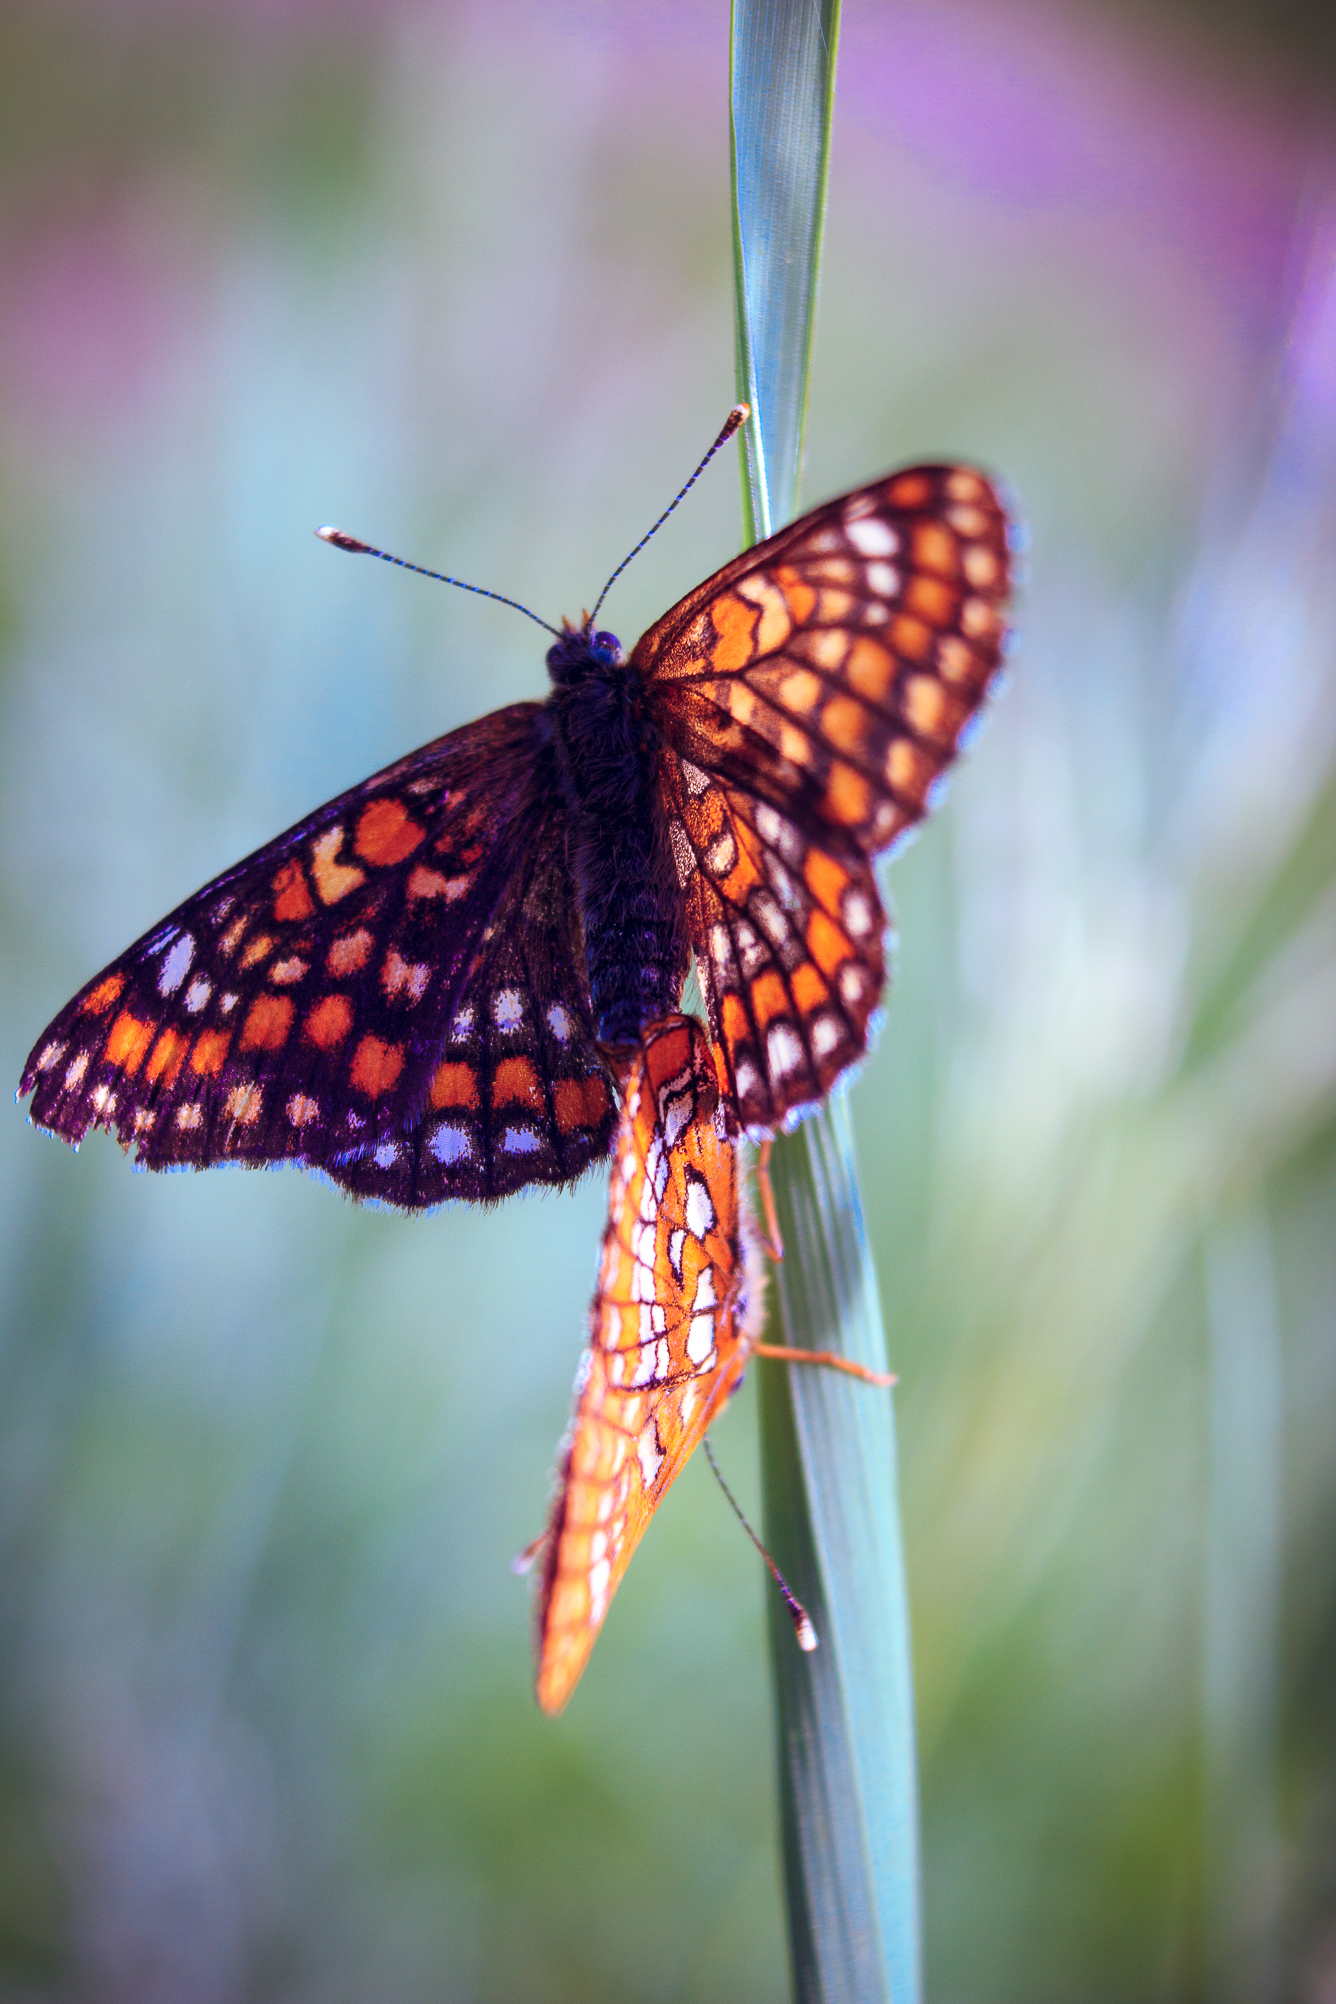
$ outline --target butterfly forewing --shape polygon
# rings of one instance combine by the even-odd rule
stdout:
[[[822,1093],[861,1051],[884,980],[881,909],[866,860],[892,845],[921,819],[1001,663],[1010,580],[1006,514],[984,476],[960,467],[924,466],[906,470],[818,509],[730,564],[648,631],[631,657],[646,678],[664,746],[661,768],[692,946],[706,987],[724,1089],[737,1094],[741,1118],[769,1127]],[[773,913],[776,889],[740,825],[748,818],[765,851],[796,892],[785,915],[757,926],[754,905]],[[743,928],[750,927],[769,948],[748,949]],[[802,958],[796,934],[810,921]]]
[[[539,1702],[549,1714],[562,1709],[580,1676],[614,1593],[651,1516],[742,1374],[759,1308],[759,1280],[752,1238],[740,1211],[736,1150],[724,1133],[706,1039],[695,1019],[674,1016],[646,1033],[628,1084],[613,1150],[608,1217],[586,1351],[577,1382],[577,1401],[550,1526],[537,1616]]]
[[[335,1172],[419,1129],[435,1173],[431,1198],[418,1199],[409,1180],[388,1178],[376,1193],[408,1204],[455,1194],[500,1195],[514,1183],[490,1189],[477,1151],[439,1142],[425,1118],[442,1106],[442,1091],[463,1095],[462,1072],[441,1077],[444,1049],[466,992],[501,1025],[511,1005],[480,978],[500,910],[518,875],[527,892],[505,912],[514,951],[523,954],[525,924],[544,933],[545,967],[569,1033],[559,1050],[545,1043],[544,1111],[550,1116],[563,1076],[584,1090],[602,1074],[574,944],[578,936],[568,876],[533,866],[561,838],[555,782],[536,704],[520,704],[438,740],[341,796],[197,893],[88,985],[48,1027],[29,1058],[20,1090],[33,1092],[33,1119],[75,1143],[92,1124],[111,1128],[148,1166],[293,1159]],[[606,1145],[611,1108],[605,1091],[598,1117],[570,1142],[544,1131],[526,1180],[566,1180]],[[517,1021],[513,1052],[502,1037],[469,1058],[474,1099],[491,1106],[507,1057],[524,1056],[525,1027]]]

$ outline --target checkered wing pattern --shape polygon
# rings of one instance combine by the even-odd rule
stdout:
[[[728,565],[649,630],[632,655],[647,680],[663,742],[662,772],[673,846],[710,1018],[719,1079],[748,1125],[769,1129],[821,1094],[862,1053],[884,982],[884,917],[868,861],[903,837],[925,814],[1000,666],[1010,585],[1006,514],[986,478],[963,467],[910,468],[816,510]]]
[[[591,1321],[549,1534],[537,1616],[538,1700],[548,1714],[562,1710],[584,1668],[614,1593],[651,1516],[742,1374],[761,1308],[758,1263],[740,1204],[736,1149],[725,1136],[705,1034],[693,1019],[678,1015],[645,1032],[625,1095],[613,1155],[608,1218]]]
[[[324,1169],[350,1187],[411,1207],[453,1196],[498,1197],[528,1182],[565,1182],[606,1150],[615,1114],[596,1049],[564,856],[564,819],[537,704],[516,704],[422,748],[324,807],[197,893],[86,986],[38,1039],[22,1078],[35,1121],[76,1144],[92,1124],[111,1128],[147,1167],[292,1160]]]
[[[719,1090],[744,1127],[767,1132],[798,1108],[819,1100],[863,1053],[885,981],[885,920],[871,863],[854,849],[838,855],[816,845],[778,808],[715,782],[693,764],[670,757],[663,762],[674,850],[710,1020]]]

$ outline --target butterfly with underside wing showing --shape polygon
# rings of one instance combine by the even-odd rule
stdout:
[[[764,1161],[756,1168],[769,1234],[762,1238],[747,1208],[737,1139],[720,1092],[705,1031],[697,1018],[678,1013],[648,1028],[622,1069],[621,1112],[612,1150],[608,1210],[586,1347],[577,1373],[572,1420],[561,1449],[554,1499],[547,1530],[514,1564],[522,1572],[542,1550],[544,1562],[536,1609],[537,1696],[545,1712],[560,1712],[582,1673],[614,1594],[650,1519],[756,1356],[831,1367],[874,1386],[890,1386],[894,1377],[837,1354],[763,1342],[762,1250],[781,1258]],[[776,1579],[804,1650],[818,1646],[812,1624],[724,1484],[725,1493]]]
[[[549,1715],[563,1709],[585,1666],[611,1600],[653,1513],[741,1378],[764,1319],[758,1240],[742,1205],[736,1143],[730,1138],[704,1030],[694,1018],[678,1014],[646,1030],[627,1080],[612,1156],[608,1215],[586,1347],[577,1376],[574,1414],[562,1449],[536,1610],[537,1697]]]
[[[1001,664],[1010,571],[1007,514],[985,476],[957,465],[922,465],[888,476],[817,508],[735,559],[656,622],[627,656],[591,616],[554,634],[547,700],[514,704],[429,743],[330,802],[187,899],[83,988],[37,1040],[21,1078],[35,1122],[74,1144],[93,1126],[110,1127],[145,1167],[296,1161],[359,1195],[414,1210],[453,1198],[493,1200],[531,1184],[566,1184],[609,1149],[616,1120],[615,1070],[646,1026],[676,1011],[693,954],[707,1009],[714,1074],[727,1121],[756,1134],[772,1132],[818,1101],[863,1054],[885,983],[885,920],[871,862],[921,820]],[[711,451],[747,416],[740,406]]]

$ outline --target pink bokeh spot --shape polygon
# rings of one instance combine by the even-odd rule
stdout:
[[[178,229],[156,227],[142,215],[121,211],[72,224],[63,221],[31,226],[26,239],[11,250],[0,294],[0,368],[8,379],[7,400],[32,422],[76,427],[116,418],[138,407],[178,346],[191,314],[193,256]]]

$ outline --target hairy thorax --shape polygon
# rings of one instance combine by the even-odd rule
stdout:
[[[677,1008],[686,971],[687,946],[658,781],[659,737],[648,713],[639,671],[623,660],[618,640],[610,633],[569,627],[546,656],[554,687],[548,706],[562,787],[572,820],[571,863],[577,889],[597,1033],[602,1043],[616,1047],[636,1042],[643,1027]]]

